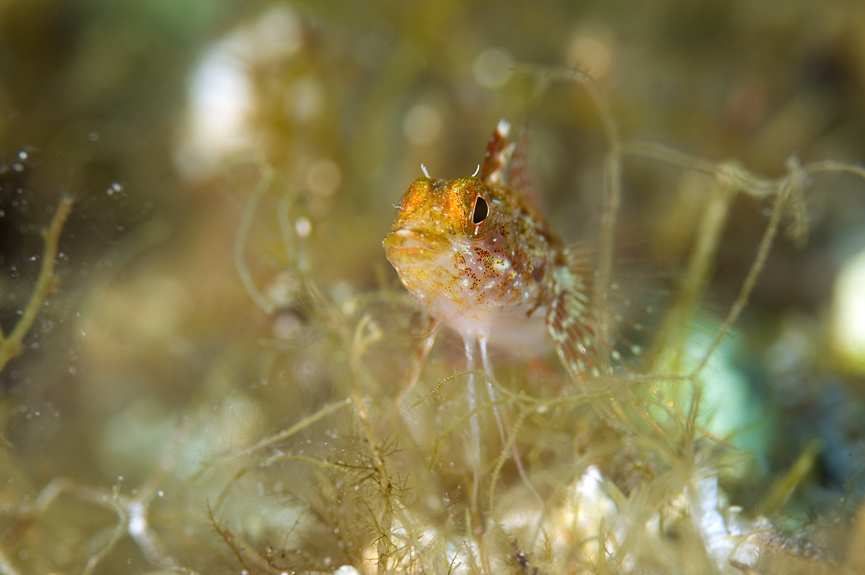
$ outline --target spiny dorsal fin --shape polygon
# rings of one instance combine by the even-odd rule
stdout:
[[[506,120],[502,119],[493,133],[488,143],[480,175],[480,179],[493,184],[506,185],[508,176],[509,164],[515,150],[515,145],[509,141],[510,125]]]
[[[527,131],[523,129],[520,134],[518,144],[511,141],[511,129],[510,124],[502,118],[488,143],[480,175],[481,179],[489,183],[506,186],[517,192],[536,209],[541,213],[542,205],[540,189],[529,159]]]
[[[544,213],[544,205],[543,196],[534,167],[534,163],[531,160],[529,152],[531,148],[527,128],[525,123],[519,131],[519,135],[508,172],[508,186],[516,191],[540,213]]]

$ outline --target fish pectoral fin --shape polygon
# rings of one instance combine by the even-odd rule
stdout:
[[[586,287],[575,274],[570,274],[571,278],[570,285],[565,289],[560,289],[548,308],[547,319],[547,326],[559,358],[571,376],[580,383],[584,383],[587,377],[598,376],[611,370],[608,345],[600,335],[598,316],[593,311]]]

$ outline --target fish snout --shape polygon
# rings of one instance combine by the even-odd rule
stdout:
[[[383,243],[387,259],[392,263],[408,263],[433,259],[437,257],[449,244],[446,239],[438,235],[411,228],[401,228],[390,232],[384,239]]]

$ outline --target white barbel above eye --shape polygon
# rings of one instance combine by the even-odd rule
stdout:
[[[425,176],[425,177],[429,178],[430,177],[428,172],[426,168],[422,162],[421,167],[421,168]]]

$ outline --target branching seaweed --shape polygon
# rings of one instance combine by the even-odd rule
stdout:
[[[42,232],[45,244],[40,271],[33,292],[24,309],[21,316],[8,336],[4,335],[0,328],[0,371],[2,371],[11,359],[21,354],[22,350],[22,342],[45,303],[53,294],[57,284],[57,278],[54,272],[58,250],[58,244],[63,227],[71,211],[73,203],[69,198],[60,201],[55,209],[50,226]]]
[[[82,575],[90,575],[104,558],[109,554],[124,535],[130,536],[151,564],[192,574],[197,572],[182,567],[165,552],[161,543],[149,525],[148,514],[148,506],[150,501],[156,494],[149,489],[144,489],[135,498],[121,494],[117,487],[109,490],[82,485],[67,478],[58,478],[53,480],[41,491],[32,504],[24,504],[19,511],[20,517],[37,519],[45,514],[61,495],[66,494],[82,502],[113,510],[117,516],[117,522],[108,540],[94,553],[88,557],[82,570]]]
[[[865,167],[832,161],[807,162],[806,140],[857,157],[850,95],[863,73],[845,64],[862,24],[843,26],[849,6],[793,34],[798,7],[770,27],[801,56],[778,78],[751,64],[718,67],[701,59],[717,46],[694,37],[694,30],[765,26],[764,9],[592,11],[594,23],[566,21],[585,12],[561,2],[548,12],[558,19],[538,46],[485,30],[488,7],[465,2],[426,3],[406,12],[385,1],[349,18],[328,3],[264,3],[214,43],[210,26],[186,26],[183,11],[167,15],[175,35],[202,57],[184,95],[163,91],[171,112],[160,125],[178,126],[174,182],[164,146],[112,146],[141,130],[120,116],[136,109],[110,92],[111,82],[83,92],[72,82],[113,64],[72,26],[67,42],[30,51],[18,76],[29,80],[0,97],[24,113],[5,122],[13,128],[40,108],[38,75],[51,67],[51,81],[75,95],[43,123],[3,132],[8,143],[22,138],[16,160],[0,166],[0,223],[6,231],[37,229],[18,220],[43,209],[39,187],[71,175],[86,182],[135,177],[74,204],[80,220],[74,252],[87,255],[73,277],[84,297],[70,316],[42,318],[58,287],[72,201],[51,202],[37,277],[19,299],[4,288],[5,321],[0,336],[0,457],[0,575],[139,571],[195,573],[386,575],[502,574],[549,575],[762,574],[812,571],[865,572],[865,517],[857,469],[826,473],[849,483],[814,493],[816,466],[833,467],[822,411],[810,428],[787,437],[790,460],[769,451],[770,416],[791,412],[772,404],[776,388],[740,412],[770,414],[749,424],[716,394],[732,378],[737,392],[761,393],[741,365],[767,370],[769,386],[793,386],[822,409],[822,380],[843,387],[853,376],[824,376],[844,361],[820,350],[821,310],[809,304],[828,292],[828,273],[789,299],[801,307],[748,308],[790,272],[808,272],[814,255],[848,241],[854,210],[843,214],[838,231],[820,222],[862,198],[829,193],[825,212],[811,207],[811,188],[840,173],[865,180]],[[461,162],[477,127],[530,109],[524,95],[538,98],[540,169],[560,189],[579,188],[551,218],[597,230],[585,250],[585,305],[594,307],[581,345],[604,369],[577,375],[514,332],[514,348],[484,350],[484,371],[467,370],[454,335],[422,310],[388,267],[378,244],[393,197],[419,161],[441,173]],[[648,111],[702,131],[717,149],[754,141],[754,165],[787,147],[786,132],[799,130],[802,163],[792,155],[773,178],[750,171],[734,159],[715,162],[629,135],[624,118],[639,126]],[[169,204],[150,190],[178,189],[172,242],[133,262],[112,245],[133,220]],[[676,67],[702,65],[708,76],[687,79],[692,94],[710,95],[711,118],[687,109],[688,93],[642,92],[675,84],[644,64],[657,57],[639,34],[662,37]],[[650,227],[647,252],[684,258],[678,282],[658,269],[644,275],[619,263],[631,224]],[[605,81],[579,69],[510,66],[512,53],[566,54]],[[712,278],[736,269],[729,300],[717,315],[711,312]],[[16,361],[38,332],[53,334],[42,361]],[[102,118],[84,140],[70,113],[83,108]],[[623,14],[652,16],[660,31],[615,22]],[[811,235],[818,238],[794,267],[782,244],[805,245]],[[31,31],[50,30],[23,8],[10,16]],[[527,14],[524,6],[496,5],[496,22]],[[467,406],[466,379],[490,392]],[[620,102],[607,95],[607,86],[640,87]],[[761,41],[754,59],[763,66],[775,54]],[[236,13],[214,20],[208,8],[195,14],[224,27]],[[805,96],[789,114],[777,114],[790,96]],[[93,103],[106,98],[121,105],[106,115]],[[834,538],[824,556],[807,545]],[[731,335],[753,320],[765,330]],[[676,177],[675,197],[656,194]],[[74,50],[58,68],[57,47]],[[772,555],[814,564],[771,563]],[[579,209],[595,218],[590,224],[570,215]],[[241,98],[213,99],[213,87]],[[153,39],[136,34],[134,46],[150,46]],[[690,61],[682,46],[701,46]]]
[[[263,201],[276,194],[273,227],[278,230],[283,250],[279,266],[297,280],[295,297],[303,301],[305,317],[321,337],[288,343],[273,342],[268,371],[280,362],[279,353],[300,353],[319,345],[330,363],[333,388],[309,415],[299,415],[285,428],[205,461],[189,481],[205,481],[206,471],[222,470],[208,511],[210,524],[245,569],[264,572],[280,569],[279,551],[262,544],[262,537],[215,515],[227,511],[247,487],[278,480],[285,469],[299,470],[314,482],[285,495],[305,508],[304,515],[357,566],[376,573],[492,573],[515,567],[522,573],[627,573],[654,546],[673,557],[676,544],[666,531],[680,530],[680,545],[701,545],[705,536],[698,515],[712,512],[699,494],[710,492],[717,475],[718,454],[733,447],[698,424],[706,366],[744,310],[777,236],[788,219],[786,234],[799,243],[808,237],[808,221],[804,199],[806,177],[823,173],[847,173],[865,178],[865,169],[830,161],[801,166],[791,157],[785,176],[774,180],[759,177],[731,163],[711,163],[656,144],[629,141],[621,136],[610,105],[597,84],[580,70],[517,69],[543,83],[573,81],[588,92],[602,120],[609,147],[606,159],[594,303],[606,311],[614,272],[614,239],[622,192],[621,176],[626,158],[646,158],[710,176],[715,182],[706,198],[685,276],[643,368],[632,373],[603,376],[576,386],[555,375],[556,392],[529,391],[519,380],[510,386],[479,372],[440,373],[426,389],[411,395],[432,348],[435,322],[422,317],[418,334],[399,324],[409,335],[392,334],[375,306],[392,311],[408,308],[387,289],[337,300],[302,264],[292,218],[297,195],[269,164],[257,163],[259,175],[245,204],[234,246],[235,264],[243,285],[256,305],[269,316],[278,313],[278,307],[257,284],[244,258]],[[678,358],[687,337],[686,326],[703,298],[732,202],[739,192],[772,202],[769,220],[736,300],[696,364],[684,369]],[[493,409],[504,409],[510,419],[504,439],[491,432],[479,494],[469,496],[464,483],[466,461],[460,438],[474,416],[490,418]],[[470,374],[488,381],[498,396],[471,409],[450,410],[457,393],[451,383]],[[336,422],[350,430],[351,441],[303,454],[299,439]],[[406,364],[401,381],[385,381],[375,365],[393,340],[404,343]],[[758,530],[730,533],[730,565],[738,553],[759,544]],[[641,477],[627,489],[600,474],[598,462],[605,462],[605,471]],[[315,570],[331,565],[309,549],[295,566]],[[466,501],[482,496],[482,530]],[[532,450],[526,466],[508,463],[515,450]],[[684,404],[668,397],[668,385],[687,390]],[[599,337],[612,332],[614,316],[602,320]],[[617,472],[615,460],[623,451],[635,455]],[[348,462],[332,454],[350,449],[356,459]],[[118,499],[118,508],[131,517],[128,501]],[[538,488],[529,506],[524,496]],[[544,571],[527,557],[544,561]]]

